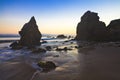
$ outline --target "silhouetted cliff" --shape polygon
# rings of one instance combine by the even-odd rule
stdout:
[[[40,41],[42,36],[40,32],[36,23],[36,21],[34,17],[35,16],[33,16],[28,23],[25,24],[21,30],[20,32],[19,30],[19,33],[21,37],[19,43],[20,45],[30,47],[38,45],[40,45]]]
[[[97,13],[89,11],[85,12],[85,13],[81,18],[81,23],[80,21],[77,26],[77,30],[76,34],[77,32],[76,39],[76,40],[80,40],[91,41],[102,41],[106,40],[106,37],[108,37],[108,33],[106,32],[108,32],[106,26],[104,22],[100,21],[99,22],[99,17]]]
[[[112,20],[108,26],[107,27],[108,31],[109,29],[110,36],[110,40],[113,41],[120,41],[120,19],[115,19],[117,20]]]

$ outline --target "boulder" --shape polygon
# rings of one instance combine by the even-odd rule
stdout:
[[[81,22],[78,23],[77,28],[76,34],[77,34],[75,39],[78,40],[80,40],[83,41],[81,40],[86,41],[103,41],[107,39],[108,33],[105,23],[101,21],[99,21],[99,18],[98,13],[93,12],[89,11],[85,12],[85,13],[81,18]]]
[[[56,64],[51,61],[40,61],[36,64],[43,69],[43,72],[49,72],[49,71],[54,69],[58,66],[54,65]]]
[[[73,49],[65,47],[63,48],[58,48],[57,46],[56,51],[66,51],[71,50]]]
[[[62,34],[60,35],[58,35],[57,38],[62,38],[60,39],[66,38],[68,37]]]
[[[46,50],[51,51],[52,49],[52,47],[50,46],[46,46],[46,48],[45,46]]]
[[[108,31],[109,29],[110,35],[110,40],[113,41],[120,41],[120,19],[115,19],[117,20],[112,20],[108,26],[107,27]]]
[[[36,48],[32,50],[32,53],[45,53],[47,51],[45,49],[41,48]]]
[[[21,44],[20,46],[19,43],[16,41],[10,44],[11,49],[13,49],[17,50],[22,48]]]
[[[20,32],[19,30],[20,38],[21,36],[19,43],[20,45],[24,46],[31,47],[35,46],[40,45],[40,41],[42,36],[40,32],[36,23],[36,21],[34,17],[35,16],[33,16],[28,23],[25,24],[21,30]]]

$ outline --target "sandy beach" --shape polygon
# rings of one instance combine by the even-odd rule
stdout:
[[[35,71],[35,69],[34,69],[29,65],[23,62],[6,62],[1,64],[0,65],[0,80],[30,80],[31,78],[31,77]]]
[[[2,63],[0,63],[0,80],[66,80],[64,79],[69,80],[120,80],[120,75],[119,77],[120,71],[120,53],[120,47],[111,45],[98,45],[96,46],[89,46],[77,49],[78,50],[74,50],[75,54],[75,55],[69,53],[73,53],[69,51],[67,52],[59,52],[59,57],[53,57],[52,52],[48,52],[47,55],[41,60],[47,60],[47,61],[51,60],[52,61],[58,66],[56,69],[49,72],[43,72],[39,71],[29,64],[28,65],[28,60],[26,61],[27,58],[25,57],[18,57]]]
[[[87,48],[82,51],[82,54],[79,54],[80,66],[80,80],[119,80],[120,78],[119,73],[120,75],[120,57],[119,59],[120,55],[120,49],[119,47],[107,46],[103,46],[99,47],[93,47],[93,48],[91,51],[90,48]],[[80,50],[79,51],[80,53]]]

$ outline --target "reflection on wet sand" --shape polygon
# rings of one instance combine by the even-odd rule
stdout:
[[[5,62],[5,63],[0,64],[0,80],[30,80],[31,78],[31,77],[35,71],[36,70],[29,65],[23,62],[11,62],[13,63],[9,62]]]
[[[82,50],[82,48],[78,50],[79,56],[80,66],[79,64],[80,71],[79,69],[80,73],[80,79],[78,80],[120,80],[120,75],[119,77],[120,71],[120,48],[118,47],[100,47],[96,46],[98,47],[91,47],[83,48]]]
[[[4,62],[0,64],[0,80],[120,80],[120,75],[119,77],[120,71],[120,47],[117,47],[117,45],[114,46],[109,43],[109,45],[106,43],[102,45],[95,44],[95,45],[84,46],[77,48],[72,49],[74,50],[62,51],[49,51],[44,54],[31,54],[22,56],[22,55],[8,61]],[[43,61],[51,61],[55,63],[57,67],[53,70],[46,72],[41,72],[36,65],[37,62],[42,60]],[[60,55],[56,57],[55,55]],[[68,45],[68,47],[71,46],[71,45]],[[76,46],[77,45],[72,45],[74,46]],[[24,50],[23,50],[24,52],[26,51]],[[28,51],[27,52],[28,54]]]
[[[79,68],[78,64],[79,64],[77,57],[77,53],[76,55],[72,55],[71,53],[71,55],[66,53],[67,52],[62,52],[62,54],[59,54],[60,56],[56,58],[50,57],[45,57],[44,60],[51,60],[56,63],[57,66],[55,70],[45,73],[39,73],[32,79],[35,80],[40,80],[38,79],[45,80],[49,80],[47,79],[52,80],[78,80],[79,78],[78,79],[79,75]]]

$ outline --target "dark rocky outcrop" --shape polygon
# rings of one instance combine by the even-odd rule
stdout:
[[[38,45],[40,45],[41,36],[42,36],[40,32],[36,23],[36,21],[34,17],[35,16],[33,16],[28,23],[25,24],[21,30],[20,32],[19,30],[20,38],[21,36],[19,43],[19,44],[23,46],[32,47]]]
[[[56,48],[56,51],[64,51],[73,50],[70,48],[65,47],[63,48]]]
[[[91,41],[103,41],[107,39],[108,35],[108,33],[105,23],[101,21],[99,21],[99,17],[97,13],[89,11],[87,11],[81,18],[81,23],[80,21],[77,26],[77,30],[76,34],[77,32],[76,39],[76,40]]]
[[[41,72],[49,72],[49,71],[54,69],[58,66],[54,65],[56,64],[51,61],[40,61],[36,64],[44,70]]]
[[[20,40],[18,42],[14,42],[9,46],[13,49],[20,49],[25,46],[25,47],[32,48],[33,48],[38,45],[41,45],[40,41],[42,36],[40,32],[36,23],[36,21],[34,17],[35,16],[33,16],[28,23],[25,24],[21,30],[22,31],[19,31],[20,36]]]
[[[110,40],[113,41],[120,41],[120,19],[115,19],[117,20],[112,20],[108,26],[107,27],[108,31],[109,29],[110,36]]]
[[[46,46],[46,48],[45,46],[46,50],[51,51],[52,49],[52,47],[50,46]]]
[[[32,53],[45,53],[47,51],[45,49],[41,48],[36,48],[32,50]]]
[[[11,48],[17,50],[17,49],[21,49],[22,47],[23,46],[19,45],[20,44],[16,41],[11,44],[10,45]]]
[[[58,35],[57,38],[62,38],[60,39],[66,38],[68,37],[62,34],[60,35]]]

